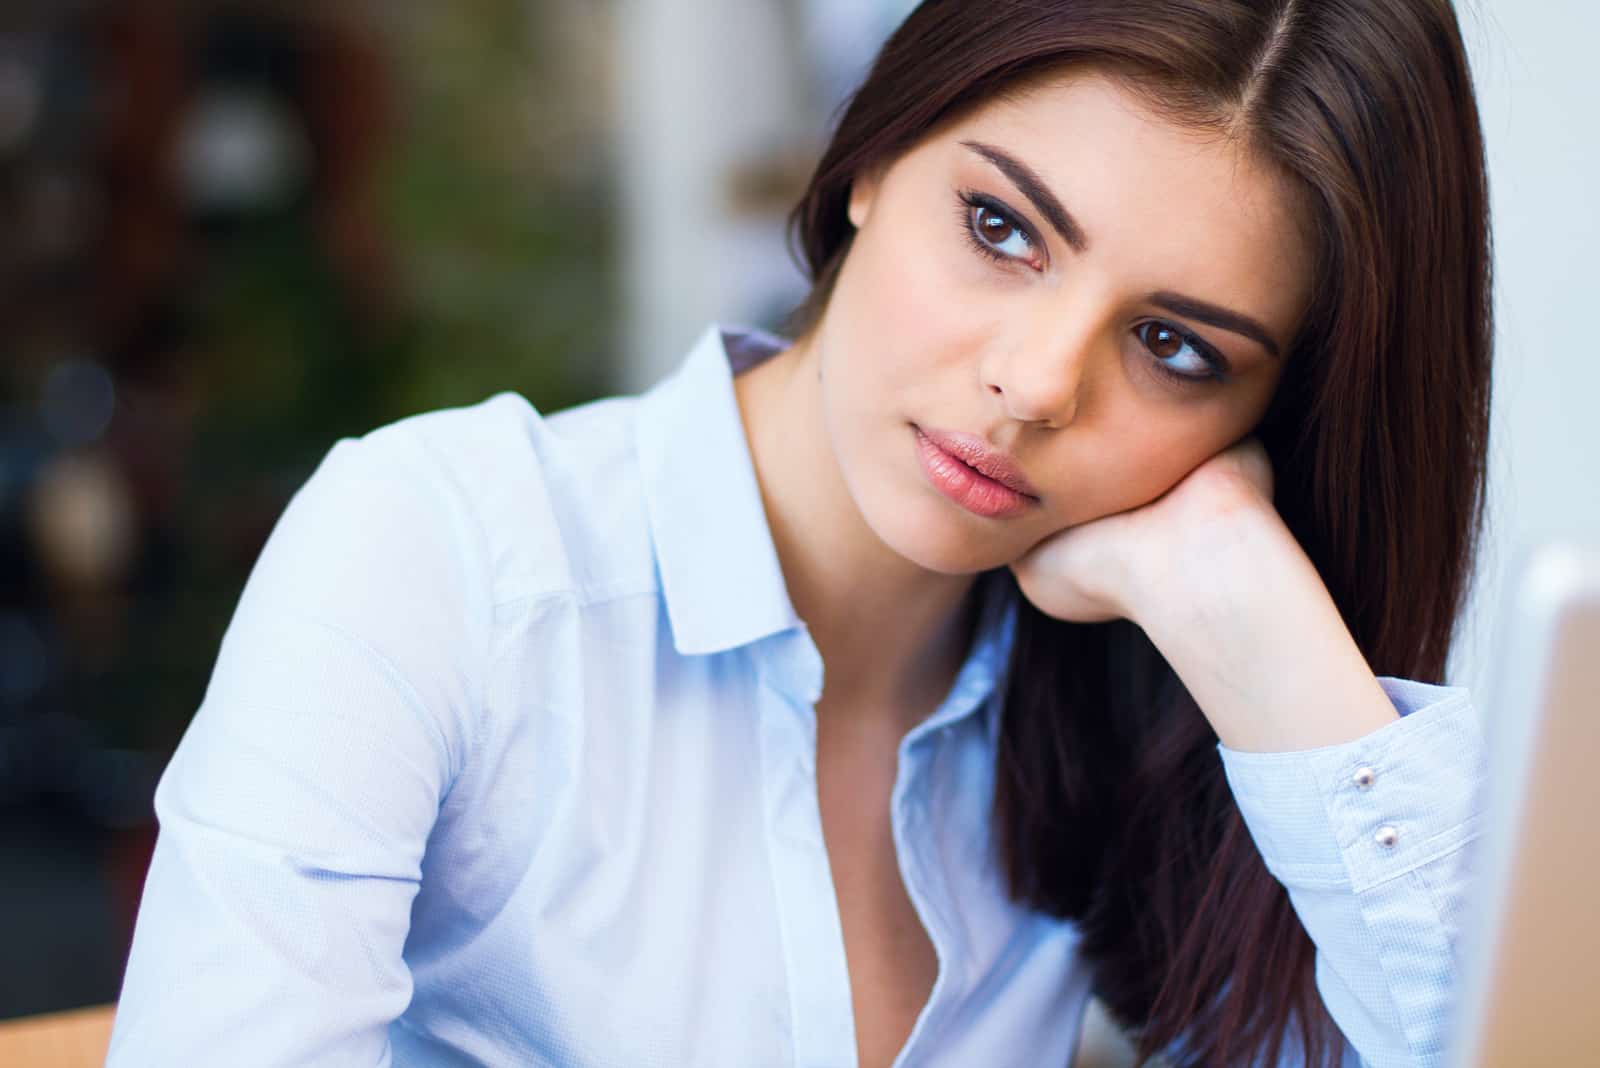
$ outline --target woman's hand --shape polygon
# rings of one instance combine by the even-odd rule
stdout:
[[[1143,506],[1066,529],[1045,540],[1011,566],[1025,596],[1044,613],[1071,622],[1095,622],[1128,617],[1137,623],[1148,594],[1155,594],[1155,609],[1194,580],[1226,587],[1249,581],[1249,559],[1258,539],[1278,535],[1293,542],[1272,505],[1273,472],[1264,449],[1253,439],[1248,439],[1212,457],[1157,500]]]
[[[1011,566],[1024,595],[1045,614],[1077,623],[1129,618],[1146,632],[1208,717],[1222,742],[1233,749],[1261,751],[1295,750],[1350,741],[1394,720],[1398,715],[1373,676],[1316,571],[1272,505],[1272,472],[1266,453],[1255,440],[1246,440],[1210,459],[1158,499],[1142,507],[1072,527],[1045,540]]]

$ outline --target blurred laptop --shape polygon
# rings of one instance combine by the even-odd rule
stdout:
[[[1499,632],[1498,673],[1491,686],[1486,725],[1489,767],[1488,819],[1465,937],[1466,981],[1457,1015],[1453,1068],[1583,1068],[1600,1065],[1600,547],[1549,546],[1532,555],[1519,570]]]

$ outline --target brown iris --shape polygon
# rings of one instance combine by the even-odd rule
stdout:
[[[1003,215],[990,209],[980,206],[975,209],[977,229],[985,240],[997,245],[1002,245],[1016,232],[1016,227]]]
[[[1186,342],[1182,335],[1171,328],[1157,324],[1148,324],[1145,334],[1145,344],[1151,353],[1160,359],[1168,359],[1177,355],[1185,346]]]

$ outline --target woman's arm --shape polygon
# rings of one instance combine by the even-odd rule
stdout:
[[[1214,458],[1153,504],[1069,530],[1045,542],[1014,568],[1024,592],[1040,609],[1065,620],[1128,618],[1138,623],[1175,671],[1218,734],[1225,772],[1258,848],[1317,947],[1317,987],[1336,1022],[1367,1064],[1432,1065],[1441,1061],[1456,990],[1460,908],[1469,882],[1469,844],[1479,830],[1484,760],[1476,718],[1463,692],[1375,679],[1311,563],[1271,505],[1271,472],[1260,446],[1248,442]]]
[[[1157,501],[1143,507],[1072,528],[1044,542],[1014,566],[1022,590],[1037,607],[1058,618],[1082,622],[1126,617],[1140,625],[1189,690],[1224,744],[1241,751],[1285,751],[1349,741],[1394,721],[1396,714],[1354,642],[1316,570],[1271,505],[1271,471],[1263,450],[1252,440],[1211,459]]]
[[[112,1041],[109,1065],[387,1065],[389,1025],[408,1005],[413,984],[402,956],[425,843],[465,752],[484,646],[468,621],[487,617],[476,600],[484,567],[420,445],[393,428],[335,447],[280,520],[250,578],[222,645],[204,701],[160,783],[156,800],[161,829],[141,908]]]
[[[1271,504],[1271,469],[1260,445],[1249,440],[1209,460],[1161,498],[1141,508],[1087,523],[1047,539],[1014,566],[1022,590],[1039,609],[1057,618],[1084,622],[1124,617],[1139,624],[1192,695],[1225,746],[1238,751],[1286,752],[1355,740],[1395,721],[1399,715],[1366,663],[1318,573]]]

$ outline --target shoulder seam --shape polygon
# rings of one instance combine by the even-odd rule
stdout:
[[[536,602],[572,598],[580,608],[599,607],[611,602],[636,597],[651,596],[660,597],[661,590],[658,584],[645,585],[628,584],[613,588],[591,589],[575,585],[564,586],[541,591],[518,594],[492,603],[490,608],[495,611],[524,602]]]
[[[571,599],[580,608],[592,608],[614,601],[643,596],[660,597],[662,592],[658,581],[630,581],[593,589],[571,581],[574,576],[568,571],[568,582],[548,588],[517,593],[502,598],[498,594],[492,549],[487,528],[473,496],[423,430],[411,424],[403,435],[421,456],[431,471],[456,497],[468,523],[474,530],[482,568],[481,580],[487,593],[485,632],[479,655],[483,669],[472,686],[472,734],[452,776],[452,783],[481,752],[484,740],[490,734],[488,700],[489,676],[499,663],[496,652],[499,625],[495,617],[503,608],[525,602],[543,603]],[[560,525],[556,524],[557,537],[563,535]]]
[[[441,798],[441,804],[448,795],[456,780],[481,750],[481,743],[487,732],[487,704],[488,672],[493,662],[491,655],[494,625],[493,612],[496,601],[493,561],[486,529],[472,497],[419,427],[411,425],[404,436],[426,460],[436,477],[445,482],[457,498],[476,536],[483,586],[486,592],[490,618],[485,621],[485,635],[479,653],[483,670],[479,672],[472,688],[473,714],[473,734],[452,773],[451,781]]]

